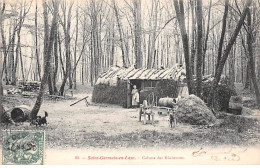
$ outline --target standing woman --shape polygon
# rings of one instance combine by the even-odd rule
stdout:
[[[137,90],[136,85],[134,85],[133,88],[132,93],[131,91],[132,97],[132,107],[136,108],[137,106],[138,108],[139,101],[139,97],[138,88]]]

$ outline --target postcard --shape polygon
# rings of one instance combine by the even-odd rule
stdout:
[[[260,22],[260,4],[258,0],[16,0],[0,0],[0,127],[0,165],[7,165],[159,165],[260,165],[260,68],[260,36],[259,32]]]

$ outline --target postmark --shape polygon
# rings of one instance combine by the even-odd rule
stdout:
[[[44,163],[44,143],[45,137],[44,131],[29,131],[25,130],[23,131],[6,131],[3,133],[4,137],[2,145],[2,164],[7,165],[13,165],[11,164],[20,165],[28,165],[32,164],[39,165],[43,165]]]

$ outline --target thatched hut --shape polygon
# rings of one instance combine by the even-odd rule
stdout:
[[[177,97],[180,91],[187,90],[182,88],[186,88],[185,68],[181,65],[176,65],[171,68],[149,69],[145,69],[143,68],[137,69],[133,66],[128,68],[120,67],[112,67],[107,71],[100,75],[95,84],[92,97],[92,101],[98,103],[103,103],[118,104],[128,108],[132,106],[131,103],[131,90],[133,89],[133,85],[136,85],[140,95],[140,103],[145,99],[153,99],[152,102],[157,103],[160,97]]]

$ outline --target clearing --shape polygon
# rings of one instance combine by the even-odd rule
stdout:
[[[259,122],[259,110],[254,110],[254,112],[248,119],[249,122],[241,125],[228,122],[224,122],[220,118],[216,125],[211,127],[203,126],[199,126],[180,123],[176,128],[170,128],[168,122],[168,116],[163,116],[155,115],[155,125],[148,124],[144,125],[138,121],[138,109],[125,109],[117,105],[99,104],[92,104],[87,107],[83,101],[73,106],[69,105],[85,96],[89,96],[88,100],[91,100],[92,87],[79,85],[78,88],[74,93],[75,100],[60,100],[58,101],[44,100],[39,115],[44,116],[43,110],[47,111],[49,115],[47,119],[49,125],[40,127],[32,126],[27,122],[15,125],[2,125],[2,129],[21,130],[45,130],[46,136],[46,148],[62,149],[71,148],[126,148],[130,147],[155,148],[167,148],[171,147],[178,148],[186,147],[213,146],[223,146],[230,145],[249,146],[259,144],[259,135],[260,131]],[[4,108],[10,108],[24,104],[32,107],[34,105],[36,98],[24,98],[18,94],[13,95],[8,95],[4,96]],[[251,122],[252,117],[257,122]],[[5,89],[12,86],[4,86]]]

